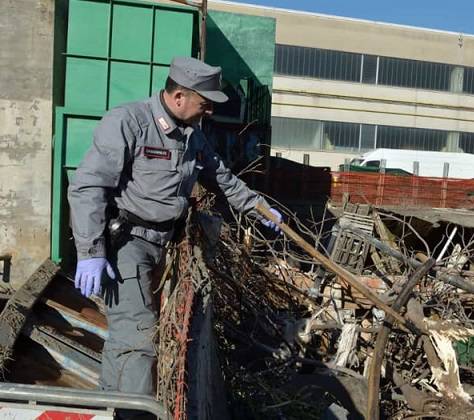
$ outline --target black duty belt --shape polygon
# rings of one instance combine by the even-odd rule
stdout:
[[[123,217],[130,225],[142,227],[148,229],[165,232],[172,230],[176,222],[175,220],[169,220],[161,222],[152,222],[146,221],[139,217],[125,210],[121,209],[119,212],[121,217]]]

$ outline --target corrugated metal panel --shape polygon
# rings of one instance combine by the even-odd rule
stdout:
[[[122,2],[82,0],[70,0],[66,68],[65,106],[94,111],[102,111],[121,103],[147,97],[156,86],[162,86],[163,74],[167,72],[172,57],[176,55],[189,56],[197,54],[197,12],[188,8],[159,6],[149,3],[126,1]]]
[[[176,55],[197,56],[198,40],[198,12],[190,8],[178,6],[167,6],[135,1],[91,0],[70,0],[67,36],[64,107],[56,108],[56,119],[53,184],[52,238],[51,251],[52,259],[57,262],[71,254],[72,246],[68,225],[69,217],[65,194],[69,177],[81,161],[92,140],[92,134],[97,122],[106,110],[119,104],[144,98],[163,87],[172,57]]]

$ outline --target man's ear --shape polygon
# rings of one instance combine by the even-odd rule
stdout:
[[[185,95],[184,91],[180,89],[178,89],[174,91],[172,97],[175,104],[179,107],[182,105],[182,102]]]

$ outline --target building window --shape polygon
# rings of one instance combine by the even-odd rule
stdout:
[[[363,58],[362,70],[362,74],[361,83],[367,83],[376,84],[377,82],[378,57],[371,55],[364,55]]]
[[[357,152],[360,148],[359,144],[360,138],[360,124],[340,122],[333,122],[293,118],[288,118],[272,117],[272,146],[289,149],[304,150],[327,150]]]
[[[323,150],[331,150],[352,152],[356,152],[359,150],[360,128],[360,124],[340,122],[323,122]]]
[[[404,127],[382,126],[377,126],[377,148],[407,149],[412,150],[437,151],[445,151],[447,144],[448,131],[446,131]]]
[[[276,147],[280,147],[288,149],[307,150],[320,150],[322,147],[321,143],[322,135],[322,122],[317,120],[272,117],[272,146]]]
[[[384,57],[380,57],[379,66],[379,72],[378,83],[384,85],[434,90],[448,91],[450,86],[450,78],[452,66],[447,64],[435,63],[420,61]]]
[[[474,68],[465,68],[464,70],[463,85],[463,92],[468,93],[474,94]]]
[[[459,144],[460,151],[462,151],[466,153],[470,153],[474,154],[474,133],[460,133]]]
[[[373,125],[352,123],[277,117],[272,117],[272,147],[282,148],[290,150],[315,150],[361,153],[378,148],[433,151],[474,153],[474,133],[463,133],[429,129]]]
[[[335,80],[421,89],[469,93],[474,95],[474,68],[463,67],[447,64],[379,56],[289,45],[276,44],[274,70],[276,74]]]
[[[359,82],[360,80],[362,55],[358,54],[329,50],[287,45],[276,44],[274,69],[277,74],[336,80]]]
[[[360,151],[364,151],[363,152],[371,150],[375,148],[376,144],[377,126],[373,125],[361,124],[360,143]]]

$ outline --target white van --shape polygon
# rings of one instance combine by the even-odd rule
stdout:
[[[357,158],[352,159],[351,164],[366,167],[379,168],[383,159],[385,162],[385,168],[395,169],[401,169],[415,175],[416,171],[416,166],[418,166],[418,175],[428,177],[443,177],[444,171],[445,163],[449,164],[448,173],[448,178],[458,178],[469,179],[474,178],[474,154],[464,153],[439,152],[395,149],[385,149],[381,148],[368,152]]]

